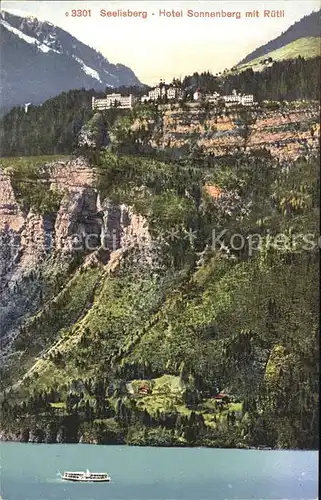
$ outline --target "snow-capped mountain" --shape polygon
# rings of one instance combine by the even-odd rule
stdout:
[[[3,11],[0,14],[0,51],[1,61],[0,84],[0,106],[7,109],[28,102],[38,104],[60,92],[79,88],[103,90],[108,86],[113,87],[135,85],[142,85],[131,69],[121,64],[112,64],[98,52],[84,44],[62,29],[48,22],[43,22],[34,17],[22,17]]]

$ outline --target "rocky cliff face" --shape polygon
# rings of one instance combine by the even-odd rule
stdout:
[[[162,148],[166,147],[180,150],[188,148],[191,143],[195,144],[216,157],[235,154],[240,150],[269,150],[272,156],[281,160],[295,159],[299,156],[314,153],[318,150],[320,133],[319,120],[319,111],[317,105],[312,103],[306,104],[302,103],[292,104],[278,110],[264,110],[248,112],[244,110],[240,112],[227,108],[219,113],[214,109],[205,110],[196,105],[192,105],[187,109],[164,109],[161,134],[155,132],[153,146]]]
[[[40,215],[30,210],[27,214],[22,211],[11,184],[9,175],[1,171],[0,182],[0,234],[1,238],[0,257],[0,291],[2,304],[0,318],[3,353],[8,353],[11,342],[19,333],[20,325],[40,308],[53,291],[46,283],[55,273],[62,278],[79,254],[85,257],[85,263],[92,262],[106,264],[112,259],[117,266],[117,259],[122,251],[132,248],[139,249],[141,259],[145,260],[147,264],[152,264],[154,254],[152,242],[145,219],[133,213],[131,209],[123,205],[114,205],[105,200],[101,200],[98,192],[94,185],[95,175],[93,170],[84,159],[78,158],[70,161],[47,164],[44,169],[49,175],[50,189],[57,189],[64,194],[58,212],[48,216]]]
[[[38,287],[34,280],[36,270],[39,264],[44,258],[46,253],[45,246],[46,239],[52,228],[44,219],[31,211],[24,215],[16,199],[8,175],[1,173],[0,182],[0,236],[1,240],[0,253],[0,274],[1,280],[0,285],[2,306],[0,311],[1,339],[3,345],[7,344],[11,334],[11,328],[15,326],[17,319],[25,312],[34,312],[40,299],[37,292]]]

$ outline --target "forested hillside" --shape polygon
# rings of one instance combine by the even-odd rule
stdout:
[[[52,206],[37,216],[43,221],[56,220],[53,231],[63,241],[76,231],[80,239],[87,232],[108,244],[95,250],[82,247],[70,254],[55,247],[28,277],[6,292],[15,299],[32,290],[38,302],[37,311],[22,322],[2,372],[2,435],[10,439],[55,442],[86,442],[181,446],[194,445],[238,447],[261,446],[292,448],[316,448],[318,441],[318,291],[315,285],[318,278],[318,248],[316,243],[319,205],[319,158],[312,155],[283,163],[274,158],[266,151],[260,155],[241,150],[235,155],[219,159],[205,154],[185,156],[184,161],[161,161],[154,156],[136,154],[146,138],[146,128],[138,126],[137,114],[118,118],[112,127],[114,152],[99,152],[91,157],[91,165],[82,170],[78,159],[62,165],[41,167],[60,189],[75,179],[58,212]],[[5,166],[12,183],[18,206],[22,206],[26,194],[16,182],[19,165],[7,159]],[[147,108],[140,117],[141,123],[149,123],[150,113]],[[123,154],[126,139],[134,154]],[[34,215],[37,208],[29,198],[29,207]],[[60,167],[63,181],[56,181]],[[95,181],[89,184],[90,171]]]
[[[93,91],[75,90],[68,92],[64,92],[57,97],[47,100],[42,106],[30,106],[27,114],[22,106],[14,108],[6,115],[1,119],[0,132],[1,152],[3,156],[34,156],[46,154],[51,154],[71,152],[74,148],[76,144],[76,138],[85,122],[89,120],[93,114],[91,107],[91,99],[92,95],[98,95]]]
[[[284,61],[277,61],[270,67],[265,68],[262,72],[255,72],[250,68],[238,74],[227,76],[224,80],[223,86],[224,92],[230,93],[233,89],[237,89],[241,92],[249,93],[253,94],[258,101],[269,99],[278,101],[283,100],[309,99],[320,100],[320,69],[321,57],[304,60],[301,56],[297,58]]]
[[[136,445],[243,447],[318,448],[319,295],[316,285],[319,273],[318,245],[319,203],[319,126],[320,57],[307,60],[300,58],[274,63],[259,73],[249,69],[239,74],[226,71],[223,75],[195,74],[183,78],[184,100],[177,103],[149,104],[94,113],[91,107],[91,97],[104,95],[82,89],[65,92],[39,106],[12,109],[0,122],[1,146],[0,203],[1,341],[1,439],[38,442],[126,443]],[[257,104],[248,107],[190,101],[197,86],[207,93],[253,92]]]

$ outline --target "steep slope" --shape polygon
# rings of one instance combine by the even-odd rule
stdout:
[[[301,38],[318,37],[317,41],[315,42],[320,44],[321,29],[320,14],[321,10],[317,12],[313,12],[292,25],[289,29],[273,40],[253,51],[242,60],[240,61],[239,65],[242,65],[260,57],[267,56],[271,52],[275,51]],[[298,54],[302,56],[304,54]]]
[[[0,103],[7,109],[13,106],[30,102],[37,104],[63,91],[80,88],[103,90],[106,86],[115,87],[141,84],[131,69],[121,64],[114,65],[99,53],[81,42],[62,29],[48,22],[42,22],[33,17],[24,18],[2,11],[0,15],[0,34],[1,72]]]
[[[244,150],[222,160],[201,152],[180,162],[162,161],[154,157],[103,152],[93,165],[81,158],[58,162],[33,164],[35,160],[7,159],[3,162],[2,238],[1,253],[4,338],[2,384],[8,389],[2,392],[2,437],[19,440],[178,445],[245,446],[315,447],[317,442],[317,376],[318,354],[316,336],[318,317],[318,294],[314,284],[318,270],[317,247],[308,247],[295,235],[315,234],[319,199],[317,177],[319,163],[311,150],[302,160],[281,162],[267,154],[257,155]],[[120,148],[136,141],[147,142],[154,111],[147,110],[118,119],[113,128],[114,144]],[[163,124],[167,130],[175,128],[171,114]],[[186,136],[186,114],[184,123],[179,123],[177,133]],[[217,395],[222,389],[230,395],[218,404]],[[290,240],[283,248],[277,235],[287,235]],[[213,227],[219,236],[226,229],[219,241],[213,240]],[[255,250],[247,245],[255,233]]]

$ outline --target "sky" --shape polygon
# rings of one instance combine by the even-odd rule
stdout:
[[[193,72],[210,71],[215,73],[231,67],[245,57],[248,53],[279,35],[292,24],[313,11],[320,9],[320,0],[316,0],[222,1],[144,1],[77,1],[13,1],[3,0],[0,7],[4,10],[24,16],[32,15],[42,20],[48,21],[67,31],[81,41],[98,50],[112,63],[121,63],[130,67],[142,82],[151,85],[158,83],[160,78],[170,81],[174,77],[182,77]],[[241,19],[231,18],[205,18],[187,17],[187,10],[195,12],[214,11],[241,12]],[[147,18],[101,17],[100,13],[101,9],[109,10],[136,11],[147,12]],[[274,18],[263,18],[264,9],[284,11],[284,17]],[[183,11],[183,17],[166,17],[158,15],[160,10],[173,11]],[[72,17],[72,9],[91,10],[91,17]],[[245,11],[259,10],[260,18],[245,18]]]

